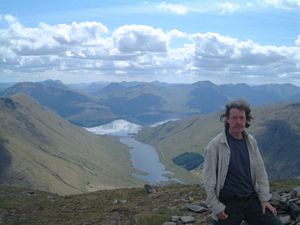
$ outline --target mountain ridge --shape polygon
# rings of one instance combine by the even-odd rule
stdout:
[[[59,81],[46,80],[46,81],[34,83],[32,82],[26,82],[18,83],[4,91],[3,96],[8,97],[20,93],[26,94],[32,97],[42,105],[75,124],[82,125],[86,125],[90,123],[95,120],[102,122],[108,121],[112,118],[114,118],[112,112],[98,100],[92,97],[80,92],[76,90],[71,89]],[[79,119],[78,115],[82,115]]]
[[[130,176],[134,169],[131,165],[129,152],[127,147],[120,143],[116,138],[112,137],[95,135],[66,121],[57,115],[51,112],[26,95],[19,94],[9,98],[3,97],[0,98],[0,115],[1,121],[0,137],[2,154],[8,153],[11,160],[10,164],[2,165],[2,174],[0,178],[0,183],[8,185],[17,185],[31,187],[62,194],[73,193],[81,193],[93,190],[116,187],[132,186],[141,185],[141,182]]]
[[[58,81],[48,81],[35,83],[30,82],[17,84],[5,90],[2,96],[7,96],[18,93],[25,93],[36,99],[39,103],[51,109],[66,119],[75,124],[86,127],[91,127],[105,124],[117,119],[122,119],[142,125],[149,125],[164,120],[186,118],[194,115],[203,114],[220,111],[225,104],[232,99],[241,98],[245,98],[255,107],[266,105],[284,103],[300,102],[300,88],[291,84],[270,84],[251,86],[245,83],[229,84],[222,84],[218,85],[208,81],[201,81],[190,84],[171,84],[155,82],[148,83],[144,82],[115,82],[107,84],[93,84],[81,86],[72,85],[69,87]]]

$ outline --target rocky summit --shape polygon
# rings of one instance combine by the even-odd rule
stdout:
[[[55,225],[148,225],[206,225],[211,224],[210,212],[205,203],[205,193],[203,188],[199,185],[180,185],[154,186],[147,184],[142,188],[124,188],[112,190],[104,190],[84,194],[60,196],[60,195],[28,189],[11,187],[0,187],[0,224],[11,225]],[[300,225],[300,186],[296,186],[292,188],[278,189],[272,188],[272,196],[271,203],[277,208],[279,218],[284,224],[291,225]]]
[[[292,189],[294,190],[288,191],[274,191],[272,194],[271,204],[277,208],[279,219],[285,224],[300,225],[300,187],[296,187]]]

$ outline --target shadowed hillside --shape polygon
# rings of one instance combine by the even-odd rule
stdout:
[[[0,183],[1,185],[2,176],[4,176],[7,170],[11,164],[11,157],[8,151],[5,149],[4,144],[7,141],[0,140]]]
[[[32,82],[27,82],[19,83],[11,87],[4,91],[3,96],[11,96],[20,93],[26,94],[32,97],[42,105],[53,111],[64,118],[76,124],[84,126],[92,126],[107,122],[113,120],[115,117],[111,111],[98,100],[74,90],[70,89],[61,82],[59,81],[46,80],[48,81],[34,83]]]
[[[293,130],[288,122],[280,120],[270,120],[265,123],[265,131],[258,135],[257,136],[257,140],[260,146],[263,155],[266,162],[268,166],[269,174],[270,179],[283,179],[294,178],[300,175],[300,160],[294,161],[293,158],[298,159],[300,158],[300,135]]]
[[[284,179],[300,177],[300,164],[299,160],[300,156],[300,104],[283,104],[281,105],[271,106],[253,109],[253,114],[255,119],[251,122],[251,126],[249,132],[256,137],[270,177],[272,179]],[[195,160],[200,155],[196,155],[191,159],[189,164],[185,159],[183,167],[173,162],[185,153],[192,152],[204,155],[204,150],[209,141],[216,135],[224,129],[223,123],[219,121],[220,113],[213,113],[208,115],[195,117],[176,121],[169,122],[157,127],[148,127],[139,132],[136,136],[140,141],[148,143],[156,147],[159,151],[161,159],[166,165],[169,170],[182,175],[182,169],[193,167]],[[188,182],[193,182],[193,178],[196,174],[200,174],[200,170],[194,174],[192,170],[189,177],[180,178]],[[201,168],[201,163],[198,168]]]
[[[119,143],[116,138],[100,136],[92,134],[81,128],[71,124],[55,114],[47,110],[29,97],[25,95],[17,95],[10,98],[0,98],[0,119],[1,123],[0,130],[0,159],[1,178],[0,183],[7,185],[15,185],[31,187],[42,190],[63,194],[80,193],[94,190],[111,188],[116,187],[128,187],[142,184],[131,176],[133,169],[131,166],[130,156],[127,147]]]

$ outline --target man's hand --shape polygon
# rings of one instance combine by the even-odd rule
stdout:
[[[217,214],[218,219],[220,220],[224,220],[228,218],[228,214],[226,214],[223,210],[221,213]]]
[[[261,202],[262,209],[262,213],[265,214],[265,210],[268,209],[269,209],[274,216],[278,215],[277,214],[277,212],[275,208],[268,202]]]

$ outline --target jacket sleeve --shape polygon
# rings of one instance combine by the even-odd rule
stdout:
[[[257,188],[257,192],[259,199],[261,202],[265,201],[269,201],[271,196],[270,194],[270,190],[269,186],[268,177],[265,168],[264,163],[261,156],[256,140],[254,140],[254,147],[257,165],[256,168],[256,178]]]
[[[213,143],[209,143],[209,144],[205,151],[205,157],[203,173],[203,180],[204,186],[207,196],[206,203],[211,210],[212,212],[215,216],[221,212],[225,210],[225,205],[219,201],[217,194],[217,179],[218,163],[218,159],[217,150],[214,144]]]

